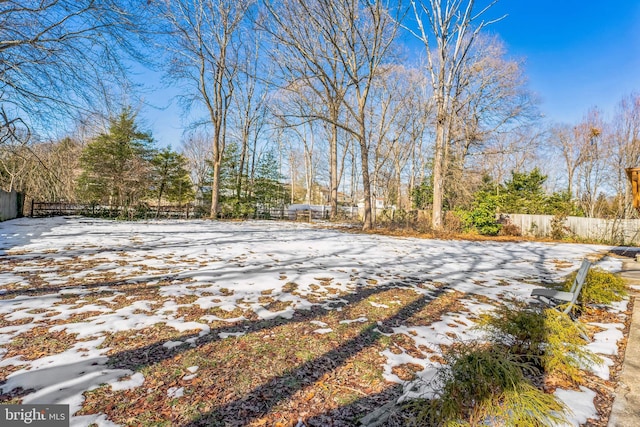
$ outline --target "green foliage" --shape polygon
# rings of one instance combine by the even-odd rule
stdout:
[[[598,268],[591,268],[588,272],[585,281],[581,291],[579,301],[583,304],[609,304],[613,302],[622,300],[626,295],[625,281],[619,276]],[[564,284],[564,290],[570,289],[571,285],[575,278],[577,271],[568,276]]]
[[[411,197],[412,205],[414,209],[426,209],[433,204],[433,185],[431,179],[420,182],[419,186],[414,187],[411,192]]]
[[[182,204],[193,200],[195,195],[193,189],[193,185],[187,169],[187,161],[185,157],[173,151],[168,147],[155,155],[151,161],[152,167],[152,181],[151,194],[158,199],[158,206],[164,197],[170,202],[175,202]]]
[[[568,191],[563,191],[561,192],[556,192],[547,197],[545,201],[544,210],[543,208],[545,214],[564,216],[584,216],[584,212],[571,200],[571,196]]]
[[[537,214],[545,213],[543,208],[545,204],[546,197],[543,189],[543,185],[547,177],[541,173],[539,169],[535,168],[530,173],[523,173],[512,171],[511,179],[504,183],[500,206],[502,212],[510,213]]]
[[[221,201],[224,201],[225,197],[229,198],[233,197],[237,198],[243,196],[242,189],[237,189],[238,178],[241,176],[245,182],[246,178],[243,171],[239,171],[240,155],[240,147],[235,143],[230,143],[226,145],[221,165],[220,176]],[[213,167],[211,167],[211,173],[213,173]]]
[[[279,172],[279,163],[277,158],[271,150],[262,154],[257,163],[254,176],[247,176],[238,169],[240,154],[239,147],[235,144],[229,144],[225,152],[220,173],[221,184],[220,203],[220,216],[228,218],[247,218],[255,216],[257,209],[266,209],[283,206],[290,198],[289,190],[281,183],[283,178]],[[243,183],[241,188],[237,187],[239,182]]]
[[[288,191],[281,182],[283,178],[279,171],[279,163],[274,153],[270,151],[264,153],[258,164],[256,175],[253,185],[253,193],[256,204],[264,208],[270,208],[284,205],[288,201],[289,197]]]
[[[153,140],[149,134],[139,131],[135,122],[135,115],[130,108],[124,108],[119,116],[111,119],[108,132],[99,135],[86,146],[81,155],[80,162],[83,170],[79,180],[78,192],[82,200],[118,207],[133,205],[146,196],[149,183],[150,171],[150,161],[154,153],[152,144]]]
[[[501,226],[497,221],[496,216],[497,207],[499,202],[499,196],[488,191],[483,190],[476,193],[474,201],[470,210],[460,212],[460,216],[464,221],[467,231],[474,230],[483,235],[496,235],[500,232]]]
[[[573,321],[569,315],[550,308],[539,310],[523,306],[516,308],[503,306],[491,314],[482,316],[480,327],[488,331],[492,340],[509,352],[531,362],[533,366],[548,374],[564,378],[579,384],[582,378],[581,369],[592,364],[600,362],[600,358],[583,347],[586,343],[584,339],[585,331],[579,322]]]
[[[525,426],[551,426],[566,420],[562,412],[567,408],[553,395],[547,394],[533,386],[526,376],[530,369],[528,365],[519,361],[517,357],[501,348],[489,345],[469,344],[460,344],[452,347],[445,357],[447,364],[440,369],[435,379],[436,398],[428,401],[418,400],[410,402],[407,406],[415,415],[417,425],[440,426],[512,425]]]
[[[553,214],[558,216],[553,224],[554,238],[561,239],[565,236],[566,229],[563,222],[567,215],[579,215],[580,211],[575,206],[567,192],[555,193],[549,196],[545,194],[543,186],[547,178],[536,168],[529,172],[520,172],[512,171],[512,177],[502,185],[495,183],[488,177],[484,177],[481,188],[474,195],[474,199],[470,208],[466,210],[457,210],[458,214],[464,221],[467,231],[474,231],[484,235],[495,235],[499,234],[518,235],[522,232],[513,226],[504,232],[502,232],[503,225],[497,222],[496,217],[497,213],[548,214]]]
[[[251,202],[244,199],[240,199],[233,197],[224,197],[221,206],[221,210],[220,215],[224,218],[240,218],[244,219],[253,217],[255,214],[255,205]]]

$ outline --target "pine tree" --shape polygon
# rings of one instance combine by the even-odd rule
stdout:
[[[79,182],[79,194],[83,200],[105,204],[117,209],[130,206],[146,196],[148,188],[151,165],[150,161],[154,153],[152,144],[153,140],[150,134],[138,130],[135,120],[135,115],[129,107],[125,107],[117,117],[111,119],[108,132],[100,134],[89,143],[84,149],[80,159],[83,170]]]
[[[158,207],[156,213],[156,217],[158,217],[163,198],[171,202],[176,202],[180,204],[193,200],[195,195],[193,189],[193,185],[187,169],[186,170],[187,161],[185,157],[173,151],[168,147],[155,154],[151,162],[153,174],[152,193],[156,198]]]

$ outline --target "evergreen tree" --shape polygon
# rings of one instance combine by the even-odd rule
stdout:
[[[138,130],[135,120],[135,114],[127,107],[116,117],[111,119],[108,132],[100,134],[95,138],[84,148],[80,159],[83,170],[79,180],[79,193],[82,199],[109,205],[118,208],[130,206],[146,196],[149,183],[151,160],[154,153],[151,135]]]
[[[253,187],[253,192],[256,204],[266,209],[284,205],[289,198],[286,187],[281,182],[283,178],[279,171],[279,165],[276,156],[270,151],[264,154],[258,163],[256,170],[256,178]]]
[[[546,197],[543,186],[547,178],[538,168],[534,168],[531,172],[518,172],[512,171],[512,175],[511,179],[505,182],[500,203],[500,208],[502,212],[511,213],[534,214],[541,214],[545,213]]]
[[[158,208],[156,214],[156,218],[159,214],[163,198],[171,202],[176,202],[180,204],[193,200],[195,195],[189,172],[186,168],[187,162],[186,158],[167,147],[156,154],[151,161],[153,175],[151,193],[156,197]]]
[[[411,196],[412,205],[414,209],[426,209],[430,207],[433,203],[433,187],[431,178],[424,180],[417,186],[412,189]]]

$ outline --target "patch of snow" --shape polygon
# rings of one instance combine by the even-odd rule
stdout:
[[[310,323],[317,326],[322,327],[326,327],[329,325],[326,323],[321,321],[315,320],[313,320],[308,323]]]
[[[231,337],[240,337],[247,334],[245,333],[247,332],[221,332],[217,334],[222,339],[223,339]]]
[[[167,396],[171,398],[178,398],[183,397],[184,393],[184,388],[182,387],[172,387],[167,390]]]
[[[368,320],[368,318],[364,317],[358,317],[360,318],[353,319],[343,320],[338,323],[342,324],[361,323],[367,322]]]
[[[184,342],[182,341],[168,341],[164,343],[163,342],[163,347],[168,349],[172,349],[179,346],[184,344]]]
[[[138,372],[134,374],[127,380],[112,381],[107,384],[111,386],[113,391],[127,390],[139,387],[143,385],[145,379],[142,373]]]
[[[624,325],[617,323],[612,324],[594,323],[590,323],[606,330],[594,334],[593,341],[586,346],[587,349],[597,354],[610,355],[616,355],[618,352],[618,341],[623,338],[623,333]]]
[[[120,425],[108,420],[106,414],[90,414],[92,415],[71,416],[70,427],[85,427],[94,424],[100,427],[123,427]]]
[[[610,377],[610,367],[614,365],[614,362],[609,358],[602,356],[601,355],[602,363],[598,364],[593,364],[587,368],[601,379],[609,381]]]
[[[379,308],[389,308],[389,306],[385,304],[382,304],[371,301],[369,301],[369,304],[374,307]]]
[[[554,395],[565,404],[572,411],[566,414],[570,423],[560,427],[566,427],[570,426],[577,427],[587,422],[588,418],[599,419],[597,411],[595,407],[594,400],[596,396],[596,392],[580,385],[580,391],[571,390],[557,389]]]

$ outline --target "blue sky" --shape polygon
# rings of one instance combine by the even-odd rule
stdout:
[[[612,115],[616,105],[622,97],[640,90],[640,0],[583,1],[577,0],[501,0],[492,10],[492,16],[509,15],[490,29],[499,34],[505,43],[509,55],[525,58],[525,70],[529,78],[530,88],[542,98],[540,108],[549,121],[573,123],[580,121],[590,107],[597,106],[608,116]]]
[[[524,59],[525,72],[529,79],[529,87],[541,99],[540,110],[550,122],[578,123],[591,107],[599,107],[607,118],[612,115],[616,105],[622,97],[640,91],[640,0],[610,0],[606,1],[574,0],[500,0],[487,14],[487,19],[507,15],[503,20],[488,27],[488,31],[498,34],[505,44],[508,56]],[[174,101],[169,108],[163,111],[146,106],[141,113],[144,126],[149,128],[160,146],[172,145],[175,149],[179,147],[183,126],[179,109]],[[175,92],[167,89],[147,95],[146,101],[157,107],[166,106]],[[143,79],[153,81],[157,78],[146,74]]]

